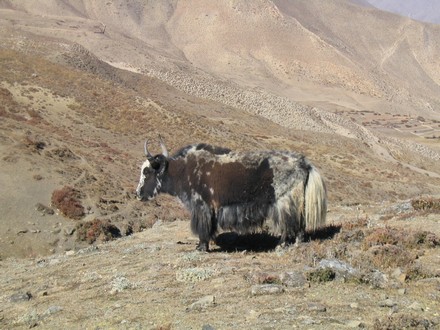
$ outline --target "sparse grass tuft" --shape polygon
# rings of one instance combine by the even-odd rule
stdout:
[[[53,191],[51,200],[52,206],[56,208],[65,216],[69,218],[77,220],[82,218],[85,213],[84,208],[79,200],[80,196],[81,195],[79,191],[69,186],[66,186],[61,189]]]

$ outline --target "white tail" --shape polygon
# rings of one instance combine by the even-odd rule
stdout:
[[[306,229],[314,231],[319,228],[323,226],[325,223],[327,211],[327,196],[326,187],[324,182],[322,178],[317,169],[312,166],[311,170],[310,170],[306,188],[305,191],[305,217]]]

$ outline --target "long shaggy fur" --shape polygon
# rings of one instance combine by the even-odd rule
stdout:
[[[325,224],[327,205],[327,196],[325,184],[317,169],[301,155],[291,152],[279,152],[275,151],[247,153],[235,153],[228,149],[202,144],[184,147],[170,159],[160,155],[153,157],[144,163],[138,190],[139,199],[150,199],[155,196],[157,191],[171,194],[179,197],[191,212],[191,229],[200,239],[198,250],[208,250],[210,240],[216,237],[218,230],[229,230],[241,233],[253,233],[267,225],[276,233],[281,236],[280,245],[294,240],[302,242],[305,230],[314,231]]]

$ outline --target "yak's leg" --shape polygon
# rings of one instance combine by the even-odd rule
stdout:
[[[197,203],[192,212],[191,226],[192,232],[199,236],[199,242],[196,249],[200,251],[209,251],[209,242],[211,238],[215,232],[216,228],[215,216],[207,204],[200,200],[198,200]]]
[[[297,232],[295,242],[295,246],[299,246],[300,244],[304,242],[304,235],[305,237],[304,229],[301,229]]]
[[[280,239],[278,242],[277,246],[282,247],[286,247],[288,245],[289,241],[287,235],[288,234],[284,231],[282,231]]]
[[[198,244],[196,248],[196,250],[205,252],[209,252],[209,241],[203,241],[200,239]]]
[[[283,211],[283,213],[281,213],[280,221],[281,233],[281,237],[279,242],[278,245],[282,247],[286,247],[293,243],[295,239],[296,235],[297,221],[295,214],[292,214],[292,212]]]

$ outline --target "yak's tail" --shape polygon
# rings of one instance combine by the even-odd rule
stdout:
[[[317,229],[323,226],[325,223],[327,211],[327,193],[325,184],[321,176],[315,167],[312,166],[309,174],[307,184],[305,190],[305,226],[307,230],[315,231]]]

